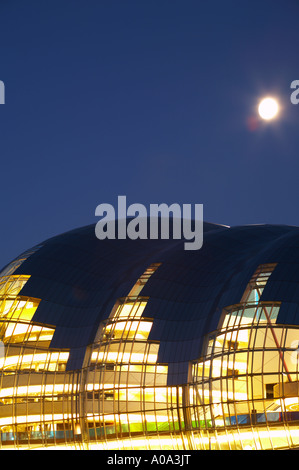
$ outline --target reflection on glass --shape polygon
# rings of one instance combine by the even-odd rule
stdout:
[[[299,446],[299,379],[298,374],[299,328],[278,323],[280,302],[264,302],[262,294],[276,264],[261,265],[251,278],[239,304],[225,307],[217,329],[206,336],[201,357],[190,364],[189,382],[175,386],[167,386],[168,364],[158,363],[160,343],[151,339],[153,319],[146,316],[147,297],[141,296],[144,287],[161,263],[151,265],[139,278],[126,297],[117,300],[108,318],[100,324],[93,343],[87,346],[82,370],[67,370],[70,351],[50,348],[56,326],[40,324],[33,319],[41,299],[23,297],[21,291],[31,276],[15,275],[17,262],[5,269],[0,278],[0,338],[5,347],[5,355],[0,360],[1,373],[0,408],[1,446],[7,448],[140,449],[237,449],[279,449]]]

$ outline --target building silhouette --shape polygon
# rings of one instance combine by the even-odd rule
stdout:
[[[199,251],[184,251],[183,240],[97,240],[93,224],[52,238],[25,252],[5,267],[0,274],[0,311],[2,352],[0,360],[0,415],[1,447],[8,449],[53,448],[88,449],[158,449],[193,450],[286,449],[299,447],[299,227],[260,225],[229,227],[204,223],[204,245]]]

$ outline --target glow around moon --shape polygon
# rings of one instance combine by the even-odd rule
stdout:
[[[258,112],[261,118],[265,120],[269,120],[273,119],[278,116],[279,106],[277,100],[273,98],[269,97],[262,99],[258,107]]]

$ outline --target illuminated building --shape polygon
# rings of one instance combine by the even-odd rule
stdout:
[[[204,243],[200,251],[183,250],[184,240],[96,240],[93,226],[81,228],[47,240],[19,257],[2,270],[0,277],[2,353],[1,357],[0,414],[1,444],[3,449],[53,448],[86,449],[285,449],[299,447],[299,229],[295,227],[262,225],[231,228],[204,223]]]

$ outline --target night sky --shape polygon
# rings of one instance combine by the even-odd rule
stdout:
[[[0,0],[0,79],[5,83],[5,104],[0,106],[1,201],[0,262],[1,267],[25,250],[50,237],[71,229],[96,222],[95,209],[101,203],[117,204],[117,195],[127,195],[128,204],[141,203],[148,207],[152,203],[203,204],[205,221],[229,225],[269,223],[299,225],[298,201],[299,187],[299,107],[291,103],[291,81],[299,79],[299,2],[294,0],[206,1],[194,0]],[[282,108],[277,119],[269,123],[257,117],[258,99],[268,95],[276,96]]]

